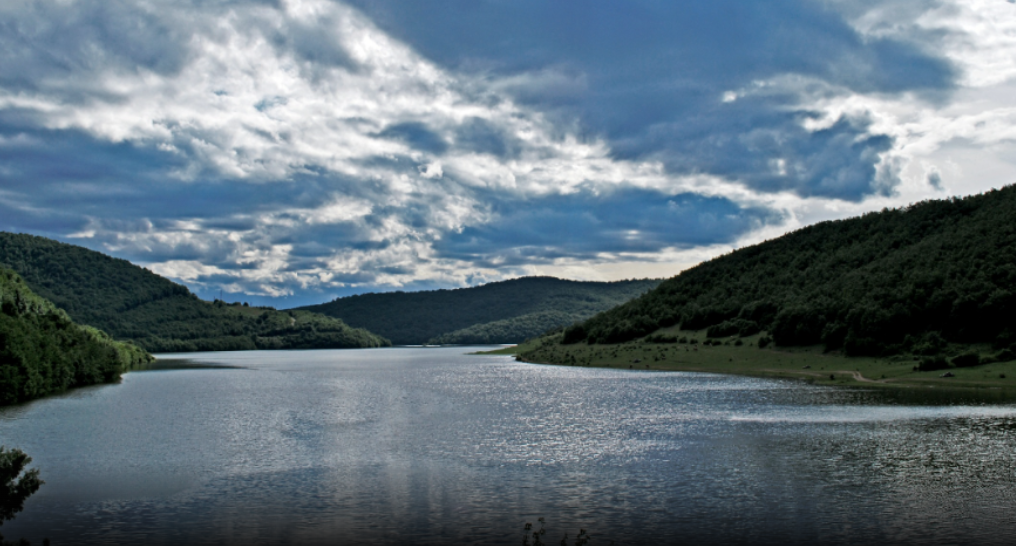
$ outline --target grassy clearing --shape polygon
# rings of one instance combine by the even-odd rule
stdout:
[[[615,345],[560,344],[560,336],[544,338],[482,354],[515,354],[522,361],[546,364],[665,371],[694,371],[804,380],[814,384],[839,386],[991,391],[1000,397],[1016,399],[1016,361],[986,364],[978,366],[935,371],[915,371],[919,359],[905,355],[890,357],[847,357],[838,352],[824,353],[822,346],[804,347],[758,347],[760,334],[742,338],[732,337],[709,340],[713,345],[706,345],[705,331],[683,331],[671,328],[656,332],[688,338],[688,343],[648,343],[644,339]],[[988,346],[971,346],[986,355],[991,352]],[[947,372],[954,377],[942,377]]]

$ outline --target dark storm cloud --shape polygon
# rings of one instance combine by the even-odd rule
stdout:
[[[601,194],[585,191],[569,195],[556,195],[543,198],[504,200],[494,206],[495,219],[488,224],[468,227],[441,240],[435,246],[443,256],[460,259],[513,264],[540,262],[563,257],[589,259],[600,253],[650,253],[673,247],[682,248],[731,242],[749,231],[782,219],[779,214],[763,209],[742,207],[724,198],[690,194],[668,195],[651,190],[626,189]]]
[[[249,181],[223,178],[219,176],[188,182],[172,177],[171,172],[191,165],[191,158],[155,148],[144,143],[114,142],[98,138],[79,130],[56,130],[37,128],[26,122],[31,119],[30,113],[13,110],[0,110],[0,137],[8,142],[0,148],[0,185],[8,194],[19,195],[22,202],[31,208],[75,215],[125,219],[138,218],[180,219],[189,218],[207,218],[207,227],[239,229],[250,224],[250,219],[237,219],[236,214],[255,214],[295,208],[316,208],[332,194],[371,198],[378,188],[327,172],[310,169],[287,180],[252,185]]]
[[[801,126],[803,116],[798,113],[787,113],[761,109],[755,110],[748,104],[734,107],[742,115],[729,118],[728,131],[718,132],[694,123],[678,123],[652,129],[641,139],[637,137],[620,140],[615,144],[614,157],[632,159],[642,156],[648,150],[665,148],[664,163],[671,171],[692,173],[699,171],[742,180],[761,191],[792,190],[799,194],[829,197],[852,201],[873,193],[885,193],[891,188],[880,183],[876,170],[879,154],[892,148],[892,139],[884,135],[870,134],[868,120],[841,118],[827,128],[809,132]]]
[[[300,62],[304,73],[314,79],[321,70],[332,68],[357,69],[356,65],[337,39],[334,20],[326,16],[310,21],[296,21],[274,10],[269,16],[251,9],[261,6],[279,8],[279,2],[274,0],[217,1],[213,2],[180,0],[182,10],[170,10],[156,4],[140,3],[128,0],[81,0],[73,2],[28,2],[16,9],[17,17],[0,17],[0,87],[15,90],[59,92],[68,102],[115,99],[91,87],[88,78],[101,71],[117,69],[127,71],[148,70],[161,75],[172,75],[181,70],[192,56],[192,39],[195,33],[212,26],[216,18],[234,16],[244,19],[244,26],[255,29],[280,52]],[[83,78],[78,85],[50,88],[50,82],[78,76]]]
[[[241,241],[267,250],[276,244],[293,244],[297,254],[323,255],[341,248],[367,248],[378,245],[364,229],[371,227],[346,224],[308,225],[303,217],[287,212],[296,209],[313,209],[337,195],[375,199],[375,187],[328,173],[295,175],[291,180],[252,185],[249,181],[215,178],[188,182],[166,177],[168,173],[187,164],[179,155],[132,143],[112,143],[76,130],[53,130],[33,128],[24,122],[31,117],[18,112],[0,111],[0,135],[7,143],[0,147],[0,230],[13,231],[31,230],[105,252],[104,245],[118,249],[118,256],[131,260],[157,263],[169,260],[196,260],[225,269],[237,268],[234,241],[204,235],[211,231],[246,233]],[[181,230],[177,221],[188,221],[200,231],[194,239],[155,245],[149,240],[135,245],[130,243],[133,237]],[[290,226],[264,225],[262,219],[269,215],[287,221]],[[94,232],[86,239],[66,239],[66,235],[86,231]]]
[[[76,2],[55,4],[40,2],[25,3],[18,17],[0,18],[0,86],[9,89],[36,90],[45,86],[48,79],[93,73],[98,69],[118,67],[130,70],[141,67],[161,74],[171,74],[181,69],[189,55],[188,41],[190,32],[176,21],[166,20],[166,14],[136,3],[114,0],[83,0]],[[82,81],[80,99],[87,95],[88,80]]]
[[[0,231],[17,232],[22,232],[55,237],[79,231],[87,225],[87,221],[79,215],[71,213],[63,213],[48,211],[27,210],[7,202],[9,197],[0,192]]]
[[[787,113],[800,107],[800,93],[762,94],[741,104],[720,102],[724,92],[750,88],[754,82],[788,74],[811,78],[825,86],[861,93],[896,93],[912,91],[931,95],[952,89],[957,73],[947,61],[927,53],[913,43],[860,36],[842,17],[822,4],[803,0],[684,2],[574,2],[450,0],[424,3],[351,0],[381,26],[432,59],[451,68],[509,77],[505,90],[564,119],[575,115],[591,134],[606,137],[620,158],[660,158],[672,174],[716,173],[763,191],[790,189],[801,195],[857,200],[886,190],[886,180],[876,180],[875,165],[890,143],[884,136],[863,134],[869,128],[855,120],[843,120],[827,132],[810,133],[800,128],[799,117],[810,112]],[[781,175],[769,165],[782,159],[794,168]],[[867,142],[856,147],[850,137],[857,137]]]

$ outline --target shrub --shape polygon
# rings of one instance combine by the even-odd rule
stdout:
[[[981,363],[979,355],[975,352],[967,352],[952,358],[952,364],[956,367],[971,367],[979,365]]]
[[[1006,348],[1001,351],[995,355],[995,360],[998,362],[1006,362],[1016,360],[1016,352],[1011,348]]]
[[[841,348],[844,344],[848,329],[844,324],[837,322],[826,323],[823,329],[821,336],[821,340],[825,345],[825,351],[830,351]]]
[[[822,341],[822,333],[826,322],[824,314],[819,309],[805,308],[785,308],[778,313],[773,321],[772,336],[778,344],[783,346],[802,345],[813,345]]]
[[[676,343],[678,340],[676,335],[658,334],[653,334],[645,338],[645,341],[651,343]]]
[[[935,371],[949,368],[948,362],[942,356],[933,356],[922,358],[918,366],[918,371]]]
[[[715,338],[737,335],[742,337],[752,335],[760,331],[759,325],[754,321],[737,318],[735,318],[707,328],[707,337]]]
[[[587,332],[582,324],[575,324],[565,329],[564,332],[562,342],[564,344],[573,344],[585,340],[587,337]]]
[[[921,356],[932,356],[940,353],[946,348],[946,341],[939,332],[928,332],[922,336],[919,340],[913,342],[912,353]]]

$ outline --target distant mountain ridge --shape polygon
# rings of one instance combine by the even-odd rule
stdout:
[[[478,344],[519,342],[541,334],[549,329],[568,325],[625,302],[657,286],[661,280],[652,279],[600,282],[571,281],[550,277],[525,277],[473,287],[445,290],[410,292],[373,293],[340,298],[327,303],[298,308],[340,318],[350,325],[364,328],[384,336],[399,345],[438,343],[443,344]]]
[[[990,343],[999,349],[1016,345],[1016,185],[978,195],[924,202],[849,219],[819,223],[771,240],[705,262],[661,283],[655,290],[565,330],[563,343],[615,344],[640,338],[662,328],[679,325],[682,330],[706,330],[710,337],[743,336],[765,331],[778,346],[824,345],[828,351],[842,349],[847,355],[936,354],[947,343]]]
[[[85,248],[31,235],[0,232],[0,264],[15,270],[33,291],[65,311],[74,321],[99,328],[118,340],[129,340],[151,352],[169,352],[222,350],[379,347],[391,345],[387,340],[362,329],[351,328],[340,320],[304,311],[284,311],[218,302],[210,303],[199,299],[186,288],[125,260],[114,258]]]

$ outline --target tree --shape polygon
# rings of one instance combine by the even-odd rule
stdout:
[[[13,519],[15,515],[23,509],[23,505],[27,498],[37,491],[44,482],[39,477],[38,469],[25,470],[25,468],[33,459],[19,449],[8,450],[0,445],[0,526],[6,521]]]

